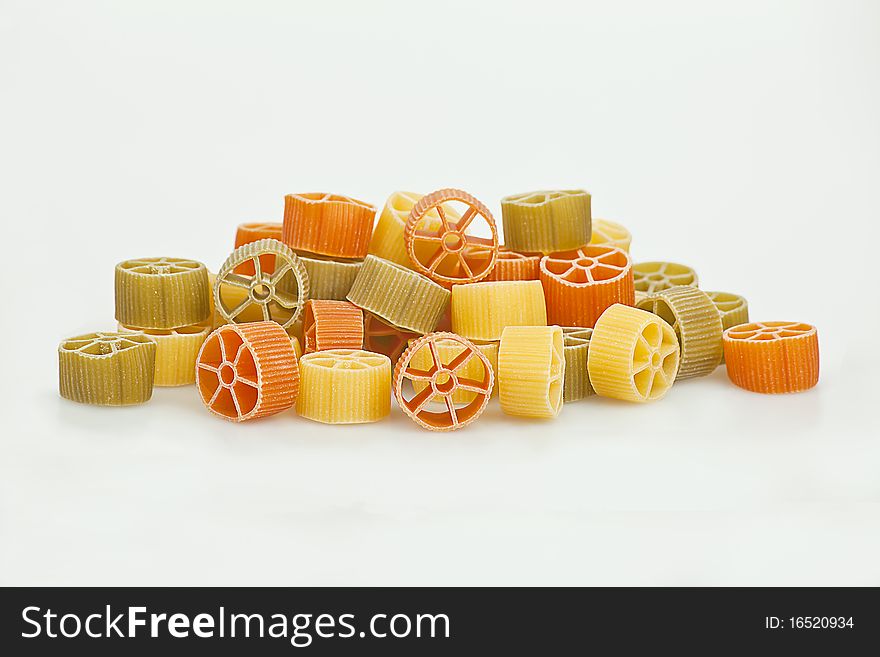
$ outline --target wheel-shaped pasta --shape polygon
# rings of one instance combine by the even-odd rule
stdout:
[[[502,410],[508,415],[532,418],[551,418],[556,416],[562,408],[565,374],[564,340],[562,329],[557,326],[512,326],[505,328],[500,341],[498,360],[499,399]]]
[[[404,237],[405,227],[413,206],[425,195],[412,192],[396,191],[388,197],[374,229],[368,250],[368,253],[395,263],[410,269],[416,269],[408,254]],[[443,226],[436,209],[431,209],[423,218],[425,230],[438,231]],[[431,242],[422,242],[415,246],[419,261],[427,261],[436,250]],[[454,208],[446,207],[444,209],[448,221],[457,222],[460,216]]]
[[[394,326],[422,334],[433,331],[448,304],[450,292],[425,276],[375,256],[367,256],[346,299],[367,311],[371,312]]]
[[[453,332],[473,340],[488,341],[500,341],[503,330],[508,326],[545,326],[548,322],[543,287],[539,281],[496,281],[456,285],[452,289],[452,328]]]
[[[442,338],[434,341],[437,353],[442,362],[452,362],[467,349],[460,341]],[[483,375],[483,364],[480,359],[472,358],[456,372],[458,378],[481,380]],[[409,366],[417,370],[428,371],[432,366],[432,353],[430,349],[423,349],[415,351]],[[475,343],[474,346],[485,355],[489,362],[494,375],[497,371],[498,342]],[[456,390],[451,394],[452,400],[455,404],[467,404],[475,399],[477,393],[466,390]],[[426,381],[417,379],[412,381],[414,392],[419,393],[430,384]],[[411,345],[418,338],[409,341]],[[493,386],[493,394],[498,388]]]
[[[297,411],[299,415],[308,419],[329,424],[345,424],[375,422],[389,415],[391,395],[391,361],[386,355],[361,350],[333,349],[304,355],[300,361],[302,386],[297,403]]]
[[[650,295],[676,285],[687,285],[698,287],[698,278],[696,272],[691,268],[685,265],[669,262],[645,262],[633,264],[633,270],[635,289]]]
[[[462,428],[477,418],[484,410],[491,395],[494,382],[494,373],[488,358],[479,348],[468,340],[453,333],[439,332],[423,336],[413,341],[401,357],[395,368],[393,391],[399,407],[421,427],[435,431],[449,431]],[[456,403],[454,398],[457,392],[471,392],[474,396],[469,402],[462,404]],[[438,346],[439,341],[458,343],[463,348],[459,351],[444,346],[442,353]],[[424,384],[420,391],[411,393],[406,382]],[[416,355],[427,349],[429,359]],[[475,359],[478,364],[476,373],[471,363]]]
[[[125,325],[156,329],[166,329],[202,323],[210,317],[210,293],[207,270],[204,264],[193,260],[163,257],[159,258],[145,258],[123,261],[115,266],[115,301],[117,321]]]
[[[243,245],[234,251],[222,266],[214,283],[214,306],[227,322],[240,323],[244,312],[259,310],[262,321],[274,321],[286,329],[298,319],[309,296],[309,280],[303,264],[291,249],[277,240],[265,239]],[[272,274],[262,271],[261,257],[270,253],[276,257],[276,270]],[[235,273],[236,269],[245,261],[251,261],[255,270],[254,275],[250,276]],[[241,299],[234,306],[229,303],[229,295],[222,292],[229,287],[239,288]]]
[[[308,193],[304,194],[290,194],[285,197],[283,228],[283,241],[294,250],[337,258],[363,259],[366,255],[372,231],[376,208],[368,203],[346,196],[323,193]]]
[[[195,382],[195,363],[199,350],[210,332],[210,328],[202,324],[172,329],[141,329],[120,324],[118,328],[121,334],[143,334],[157,344],[155,367],[154,385],[160,387],[189,385]]]
[[[352,286],[362,265],[362,261],[339,261],[314,257],[298,256],[308,274],[309,284],[309,298],[313,299],[344,300]]]
[[[747,300],[743,297],[732,293],[713,291],[705,292],[715,305],[721,315],[722,325],[725,330],[741,324],[748,323],[749,319],[748,305]]]
[[[638,308],[651,312],[666,321],[676,333],[680,349],[679,369],[676,375],[676,380],[708,375],[721,363],[723,353],[722,338],[723,329],[720,314],[707,294],[695,287],[687,286],[673,286],[649,296],[638,304]]]
[[[539,276],[539,268],[541,255],[531,254],[525,254],[509,250],[501,246],[493,269],[486,280],[493,281],[537,280]]]
[[[213,413],[225,419],[236,422],[255,419],[279,413],[292,407],[298,394],[300,381],[299,368],[290,336],[275,322],[264,321],[251,323],[224,325],[212,332],[202,346],[196,361],[196,385],[205,406]]]
[[[349,349],[362,350],[364,341],[364,318],[362,310],[350,302],[330,300],[310,300],[305,307],[303,329],[306,353],[336,349]]]
[[[369,312],[364,312],[364,350],[383,354],[389,357],[392,364],[396,364],[400,356],[406,348],[409,340],[419,337],[419,333],[404,330],[396,327]]]
[[[668,323],[652,313],[617,303],[604,312],[596,323],[591,337],[588,358],[588,370],[591,384],[597,395],[633,402],[646,402],[662,398],[674,382],[679,363],[679,345],[674,331]]]
[[[562,327],[563,332],[565,367],[564,390],[563,396],[564,402],[573,402],[594,394],[589,378],[587,362],[588,362],[589,346],[593,330],[589,328],[575,327]]]
[[[59,391],[63,398],[82,403],[109,406],[119,406],[143,403],[151,398],[153,387],[157,346],[155,342],[142,334],[127,334],[108,332],[97,332],[65,339],[59,346]]]
[[[577,249],[543,256],[540,266],[540,278],[544,288],[547,307],[548,323],[567,326],[592,327],[605,309],[616,303],[634,305],[634,286],[632,268],[628,254],[618,247],[587,245]]]
[[[404,236],[407,252],[416,271],[447,287],[457,283],[472,283],[486,278],[494,267],[499,245],[495,222],[489,209],[469,193],[456,189],[441,189],[421,198],[412,208],[404,232]],[[491,237],[479,237],[474,234],[475,222],[478,218]],[[454,219],[448,209],[454,209],[456,203],[464,205],[460,218]],[[437,225],[432,213],[439,215],[441,225]],[[430,254],[426,258],[426,249]]]
[[[735,385],[750,391],[762,393],[783,393],[803,391],[816,386],[819,375],[819,350],[817,329],[808,323],[774,321],[770,322],[755,322],[732,327],[724,332],[723,341],[728,377]]]
[[[590,244],[613,246],[617,247],[629,252],[631,244],[632,237],[629,231],[623,225],[604,219],[592,218],[592,235],[590,240]]]
[[[269,222],[253,222],[239,225],[236,232],[235,248],[263,239],[275,239],[281,241],[282,237],[282,224]],[[260,257],[262,271],[270,274],[274,272],[275,264],[275,254],[267,254]],[[237,268],[236,273],[247,275],[254,275],[255,271],[253,262],[248,260],[244,262]]]
[[[583,190],[553,190],[532,192],[505,197],[501,201],[503,226],[506,243],[510,249],[525,253],[550,253],[578,248],[588,243],[591,237],[591,195]]]

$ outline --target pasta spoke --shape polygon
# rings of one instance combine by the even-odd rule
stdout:
[[[433,399],[434,396],[433,387],[427,386],[410,400],[404,404],[413,414],[418,415],[429,402]]]
[[[469,206],[461,218],[456,224],[456,229],[460,232],[464,231],[472,222],[477,213],[476,208]]]
[[[235,273],[229,273],[223,278],[223,282],[233,286],[246,289],[250,289],[251,283],[251,278]]]
[[[462,254],[458,254],[458,261],[460,265],[464,270],[468,277],[468,278],[472,278],[474,275],[472,270],[466,258]]]
[[[466,348],[463,352],[454,358],[447,366],[448,370],[456,371],[465,366],[470,360],[476,356],[475,352],[468,348]]]
[[[457,412],[453,401],[451,395],[450,396],[446,396],[445,401],[450,417],[453,426],[457,426],[458,424]]]

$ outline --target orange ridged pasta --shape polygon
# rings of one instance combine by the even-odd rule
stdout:
[[[306,303],[303,326],[306,353],[331,349],[349,349],[362,350],[364,341],[364,319],[362,310],[350,302],[330,300],[313,300]]]
[[[546,298],[548,325],[593,327],[598,318],[607,308],[616,303],[632,306],[635,301],[632,269],[628,254],[620,248],[608,246],[588,245],[575,250],[551,254],[542,258],[540,266],[540,276]]]
[[[294,250],[338,258],[361,259],[366,256],[372,232],[376,208],[370,204],[345,196],[322,193],[290,194],[285,197],[285,204],[283,228],[283,241]]]
[[[804,391],[815,386],[819,376],[819,349],[817,331],[814,326],[804,323],[775,321],[771,322],[755,322],[726,329],[723,336],[723,344],[728,376],[735,385],[750,391],[762,393],[783,393]]]
[[[411,339],[419,337],[419,333],[409,331],[396,327],[370,312],[364,311],[364,350],[383,354],[389,357],[392,363],[395,364]]]
[[[210,334],[200,350],[196,365],[196,384],[203,402],[211,412],[225,419],[236,422],[272,415],[291,408],[296,401],[300,380],[298,363],[290,337],[280,325],[272,321],[223,325]]]
[[[360,350],[344,349],[333,349],[305,354],[300,362],[302,378],[302,387],[297,403],[297,411],[299,415],[308,419],[329,424],[346,424],[375,422],[389,415],[391,403],[391,362],[385,355]]]
[[[423,428],[434,431],[450,431],[462,428],[476,419],[486,407],[494,385],[494,371],[488,359],[473,343],[453,333],[438,332],[429,334],[414,340],[400,358],[394,370],[393,391],[397,402],[402,411]],[[455,402],[455,395],[459,392],[473,392],[473,398],[465,404]],[[424,384],[418,392],[409,390],[410,385],[418,382]],[[461,346],[461,350],[447,348],[449,342],[456,342]],[[418,354],[427,349],[428,358],[422,359]],[[476,358],[479,364],[475,371],[470,364]],[[448,344],[444,349],[437,348],[440,341]],[[442,404],[442,410],[436,410],[436,404]]]
[[[269,239],[282,240],[282,224],[269,222],[254,222],[241,224],[237,227],[235,242],[235,248],[263,239]],[[261,267],[264,272],[271,274],[275,269],[275,254],[265,254],[260,257]],[[236,273],[253,276],[256,272],[253,261],[245,261],[235,269]]]
[[[529,254],[524,254],[508,250],[502,246],[499,250],[495,266],[486,279],[488,281],[495,281],[538,280],[541,255]]]

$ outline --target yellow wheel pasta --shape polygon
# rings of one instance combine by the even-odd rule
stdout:
[[[396,327],[424,334],[432,331],[440,319],[448,303],[450,292],[422,275],[376,256],[367,256],[346,298],[352,303],[374,314]]]
[[[155,329],[165,329],[201,323],[210,317],[210,292],[207,270],[204,264],[191,260],[176,258],[144,258],[124,261],[115,266],[115,290],[116,320],[122,324]]]
[[[136,404],[148,401],[152,395],[157,347],[155,342],[141,334],[125,334],[109,332],[97,332],[65,339],[59,346],[59,388],[61,396],[72,401],[96,405],[117,406]]]
[[[676,379],[682,379],[708,375],[720,364],[723,355],[722,328],[721,315],[707,294],[697,288],[688,286],[675,286],[659,292],[640,302],[638,308],[651,312],[665,320],[675,331],[680,347],[680,364]]]
[[[564,392],[563,396],[565,403],[579,400],[594,394],[589,378],[588,367],[588,358],[590,339],[592,335],[592,328],[570,327],[563,327],[564,352],[565,364]]]
[[[563,333],[561,327],[531,326],[511,326],[504,329],[500,343],[497,368],[499,389],[499,398],[502,410],[509,415],[534,418],[551,418],[559,414],[563,401],[565,366]]]
[[[504,236],[507,248],[522,253],[549,253],[574,249],[588,244],[591,237],[591,197],[585,190],[556,190],[532,192],[505,197],[501,201]]]
[[[309,298],[323,300],[344,300],[350,289],[361,267],[361,261],[338,261],[327,259],[322,259],[312,256],[308,257],[300,255],[299,258],[308,274],[309,284]]]
[[[316,421],[331,424],[343,424],[375,422],[389,415],[391,396],[391,360],[386,356],[369,351],[346,349],[333,349],[303,355],[300,361],[301,386],[297,404],[297,411],[301,416]]]
[[[404,230],[412,208],[425,195],[411,192],[397,191],[390,195],[384,206],[374,229],[368,249],[368,253],[395,263],[409,269],[416,269],[408,254],[404,240]],[[429,230],[438,230],[442,222],[436,209],[431,209],[422,220],[422,225]],[[417,254],[423,263],[434,251],[432,244],[421,243],[416,245]],[[456,222],[460,219],[460,214],[452,208],[445,208],[447,219]]]
[[[155,364],[154,386],[179,386],[193,384],[195,380],[195,368],[198,352],[212,329],[202,324],[172,329],[140,329],[119,324],[119,332],[125,334],[141,334],[155,342],[157,346]]]
[[[454,362],[456,358],[466,351],[467,347],[457,340],[448,338],[438,338],[433,344],[442,363]],[[456,372],[459,377],[480,381],[484,378],[483,363],[479,358],[471,358]],[[431,351],[427,349],[421,349],[414,352],[409,364],[413,369],[426,371],[430,370],[433,364]],[[474,345],[489,361],[493,374],[497,372],[498,343],[494,342],[474,343]],[[462,389],[455,389],[451,395],[452,402],[456,404],[469,404],[477,397],[477,393]],[[429,384],[427,380],[415,379],[412,383],[415,393],[421,393]],[[416,339],[408,341],[411,347]],[[494,388],[492,394],[496,393]]]
[[[749,313],[747,300],[743,297],[735,294],[724,292],[712,291],[706,293],[715,305],[721,316],[722,325],[725,330],[732,327],[749,322]]]
[[[604,219],[592,218],[592,236],[589,244],[612,246],[617,247],[629,252],[632,238],[629,230],[620,224]]]
[[[296,254],[282,242],[272,239],[263,239],[240,246],[224,262],[214,282],[214,302],[216,308],[227,322],[238,323],[253,321],[245,312],[251,309],[260,313],[259,321],[274,321],[286,329],[298,319],[309,296],[309,279],[303,264]],[[262,270],[262,257],[268,254],[275,255],[275,271],[270,274]],[[252,276],[236,273],[243,262],[251,262],[255,272]],[[236,288],[235,297],[231,298],[230,288]]]
[[[654,314],[621,304],[615,304],[605,311],[596,324],[591,337],[588,358],[588,371],[591,385],[598,395],[633,402],[645,402],[662,398],[674,381],[679,363],[679,347],[675,333],[670,325]]]
[[[503,330],[509,326],[546,326],[547,316],[543,286],[540,281],[494,281],[455,285],[452,289],[452,332],[472,340],[489,341],[500,341]]]
[[[646,293],[650,295],[673,286],[680,285],[698,286],[698,278],[696,272],[688,266],[669,262],[645,262],[633,264],[633,270],[635,290]]]

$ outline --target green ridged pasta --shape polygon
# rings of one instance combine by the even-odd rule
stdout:
[[[362,265],[362,261],[339,261],[299,255],[299,259],[303,264],[308,275],[310,285],[309,290],[309,298],[321,300],[345,300]]]
[[[208,319],[211,313],[210,292],[207,269],[204,264],[191,260],[176,258],[144,258],[124,261],[115,266],[115,300],[117,321],[126,325],[154,329],[168,329],[201,323]]]
[[[562,327],[563,334],[565,365],[565,372],[563,398],[565,402],[576,401],[595,394],[589,379],[588,364],[588,359],[590,340],[592,333],[592,328],[570,327]]]
[[[589,243],[592,235],[590,194],[583,190],[554,190],[533,192],[505,197],[501,201],[505,246],[510,250],[522,253],[550,253],[578,248]]]

